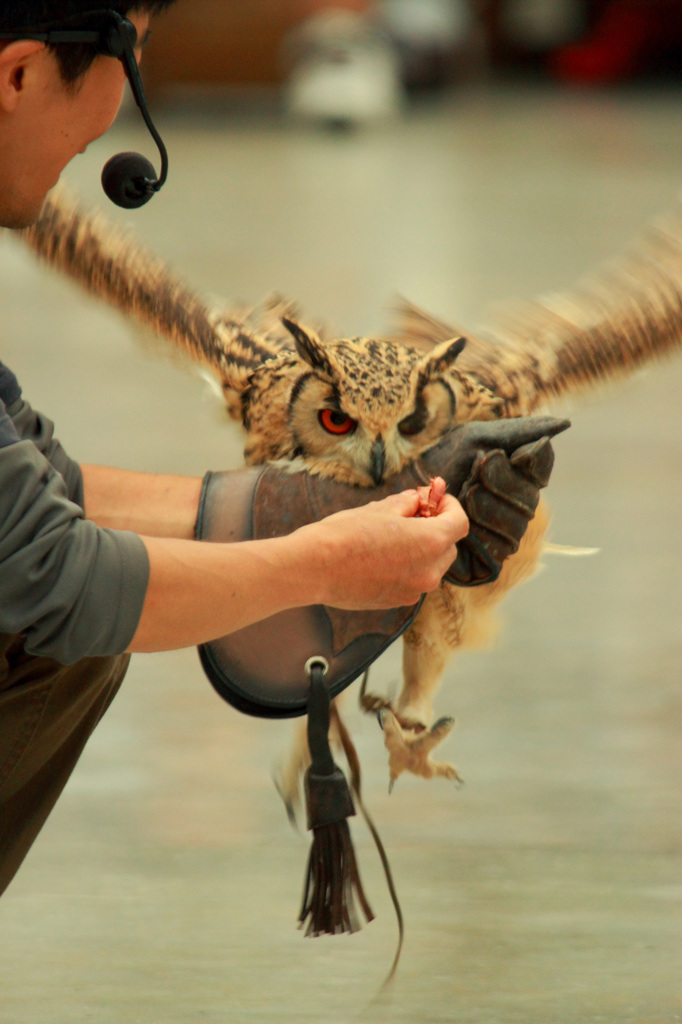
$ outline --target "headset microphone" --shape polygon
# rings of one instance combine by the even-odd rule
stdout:
[[[104,191],[110,200],[120,207],[129,208],[136,208],[145,204],[164,183],[161,179],[157,180],[154,167],[149,160],[140,154],[133,152],[122,152],[109,159],[102,171],[101,180]]]
[[[168,171],[168,158],[166,148],[152,121],[134,52],[137,36],[135,28],[131,22],[112,11],[113,23],[103,42],[102,51],[118,58],[123,64],[135,101],[158,148],[161,158],[161,172],[158,180],[152,163],[140,154],[129,152],[117,154],[108,161],[102,172],[102,186],[107,196],[116,204],[125,208],[136,208],[145,204],[162,186],[166,180]]]
[[[98,53],[119,59],[124,67],[135,101],[152,136],[158,147],[161,158],[161,171],[158,179],[152,163],[140,154],[129,152],[117,154],[107,162],[102,172],[102,186],[108,198],[117,205],[126,208],[136,208],[145,204],[165,183],[168,171],[167,150],[151,119],[134,51],[137,43],[137,32],[132,22],[111,10],[94,10],[78,15],[78,22],[92,19],[95,23],[91,28],[69,27],[64,21],[61,28],[44,25],[11,32],[0,32],[0,39],[36,39],[50,44],[67,43],[92,43],[96,48]]]

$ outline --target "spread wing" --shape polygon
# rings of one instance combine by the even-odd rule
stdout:
[[[525,415],[553,399],[610,381],[678,348],[682,339],[682,209],[677,209],[649,230],[624,256],[569,290],[532,302],[514,304],[496,314],[488,325],[472,332],[436,319],[403,302],[392,339],[421,352],[448,338],[465,335],[469,343],[458,360],[458,368],[473,375],[505,401],[505,415]],[[250,311],[221,308],[202,298],[160,259],[102,215],[81,209],[62,189],[47,199],[38,222],[23,233],[26,242],[40,257],[81,283],[85,288],[144,325],[217,375],[232,413],[239,420],[240,400],[252,371],[292,348],[291,335],[282,327],[281,316],[298,317],[294,305],[276,297],[262,307]]]
[[[458,359],[457,368],[472,374],[505,401],[505,416],[526,415],[552,399],[576,393],[614,379],[679,348],[682,341],[682,208],[677,209],[650,228],[624,255],[569,290],[531,302],[513,304],[499,310],[487,324],[472,333],[459,326],[449,326],[408,303],[401,303],[394,339],[421,350],[452,336],[464,335],[469,342]]]
[[[83,209],[63,188],[47,198],[37,222],[21,233],[29,247],[42,259],[80,283],[87,290],[154,332],[192,360],[207,367],[218,377],[233,415],[239,419],[239,397],[245,388],[248,376],[254,369],[278,355],[282,347],[275,332],[268,328],[270,313],[263,311],[256,318],[245,311],[220,308],[201,297],[157,256],[146,249],[134,236],[114,225],[101,214]],[[256,321],[262,322],[266,329],[259,331]]]

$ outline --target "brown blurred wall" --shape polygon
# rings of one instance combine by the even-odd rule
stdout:
[[[284,70],[281,55],[282,40],[286,33],[304,18],[315,11],[331,6],[322,0],[181,0],[175,6],[153,21],[151,40],[143,58],[142,68],[145,84],[151,94],[172,83],[227,84],[272,84],[283,80]],[[367,0],[336,0],[333,6],[359,10],[367,7]]]

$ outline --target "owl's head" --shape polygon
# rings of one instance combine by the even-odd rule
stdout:
[[[450,339],[423,353],[391,341],[366,338],[343,339],[323,343],[313,331],[286,317],[282,320],[293,339],[296,352],[254,374],[245,411],[245,424],[251,436],[246,452],[248,461],[262,461],[266,458],[303,458],[313,471],[358,484],[380,483],[434,444],[453,425],[475,419],[492,419],[498,417],[500,403],[489,390],[453,366],[467,341],[463,338]]]

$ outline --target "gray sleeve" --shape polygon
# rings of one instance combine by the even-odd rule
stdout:
[[[0,448],[0,633],[25,635],[27,652],[47,656],[67,665],[84,657],[117,654],[126,649],[136,629],[142,609],[149,576],[149,561],[145,546],[137,534],[104,529],[83,518],[82,508],[68,499],[64,480],[31,440],[23,440]]]
[[[84,508],[82,473],[78,464],[67,455],[59,442],[54,437],[54,424],[44,415],[33,410],[29,403],[21,397],[6,409],[20,438],[32,441],[38,449],[64,479],[69,499]]]

